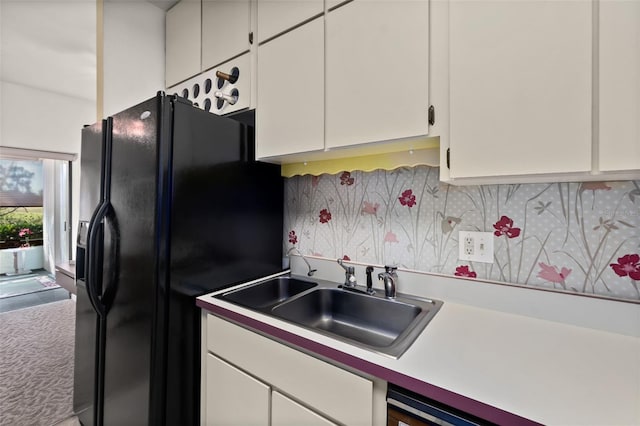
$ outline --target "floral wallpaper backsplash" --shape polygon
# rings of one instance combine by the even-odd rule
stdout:
[[[285,249],[295,246],[304,254],[376,264],[394,264],[402,268],[605,296],[640,301],[640,181],[458,186],[439,183],[438,168],[422,166],[389,171],[361,172],[345,172],[336,175],[298,176],[285,180]],[[458,234],[459,230],[492,232],[494,240],[494,263],[485,263],[458,260]]]

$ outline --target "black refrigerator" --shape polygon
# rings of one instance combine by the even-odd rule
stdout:
[[[83,425],[199,425],[200,381],[200,311],[195,304],[195,297],[218,289],[282,271],[283,181],[278,166],[254,161],[254,144],[250,113],[237,119],[213,115],[191,105],[189,101],[160,92],[153,98],[82,130],[80,204],[76,262],[77,290],[74,390],[74,410]]]

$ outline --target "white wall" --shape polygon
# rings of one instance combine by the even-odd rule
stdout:
[[[147,2],[125,2],[105,1],[103,12],[104,33],[103,102],[103,116],[109,116],[152,97],[160,90],[164,90],[164,69],[165,11]]]
[[[50,0],[0,0],[0,146],[80,154],[81,127],[96,121],[96,0],[76,0],[72,1]],[[79,194],[80,167],[77,159],[72,166],[73,236],[76,230]]]

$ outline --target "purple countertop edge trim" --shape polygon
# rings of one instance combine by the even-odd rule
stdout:
[[[425,382],[335,349],[230,310],[196,299],[196,306],[259,331],[353,368],[450,406],[496,424],[531,426],[541,424],[514,414]]]

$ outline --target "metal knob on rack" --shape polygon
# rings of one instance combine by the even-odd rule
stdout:
[[[224,81],[229,81],[229,83],[234,84],[236,83],[239,77],[239,70],[237,67],[233,67],[231,71],[231,73],[227,73],[220,71],[216,71],[216,76],[218,79],[218,88],[220,89],[224,85]]]
[[[238,89],[233,89],[230,94],[224,93],[219,90],[214,92],[214,96],[218,99],[218,108],[221,109],[225,101],[229,103],[230,105],[234,105],[238,101],[239,93]]]

